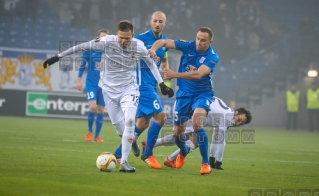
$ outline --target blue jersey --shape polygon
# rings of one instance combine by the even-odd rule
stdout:
[[[219,56],[210,45],[206,52],[202,53],[198,53],[196,50],[196,41],[192,41],[174,40],[175,45],[176,49],[182,51],[182,54],[179,67],[178,72],[187,72],[190,70],[190,66],[195,66],[194,71],[196,71],[200,66],[204,64],[206,66],[211,70],[210,74],[205,76],[198,80],[177,79],[177,85],[179,86],[179,90],[176,95],[176,97],[181,96],[188,96],[193,94],[204,93],[213,94],[213,89],[211,81],[212,79],[212,74],[219,60]]]
[[[146,90],[150,88],[152,88],[156,90],[157,86],[157,82],[147,65],[143,60],[140,60],[140,68],[141,74],[137,73],[137,79],[139,82],[140,86],[140,90]],[[150,49],[154,43],[155,42],[160,39],[167,39],[166,35],[161,34],[160,37],[156,37],[153,33],[151,29],[143,33],[137,35],[134,37],[142,41],[147,49]],[[166,51],[167,53],[168,49],[169,48],[163,47],[156,51],[156,53],[159,58],[157,65],[159,67],[161,63],[161,59],[167,56]]]
[[[101,51],[90,50],[84,52],[81,58],[81,62],[78,74],[79,75],[77,76],[81,78],[85,69],[86,62],[87,64],[88,62],[87,71],[86,86],[90,85],[97,86],[100,78],[100,65],[102,53]]]

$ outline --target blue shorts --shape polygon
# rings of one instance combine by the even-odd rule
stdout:
[[[102,89],[98,86],[94,85],[86,84],[86,94],[87,100],[88,102],[92,101],[96,101],[96,104],[99,106],[105,106],[105,104],[103,96]]]
[[[193,113],[196,108],[202,108],[206,110],[206,111],[210,111],[210,105],[214,96],[210,93],[207,94],[203,93],[202,94],[198,94],[189,96],[177,97],[176,99],[175,114],[174,121],[174,125],[181,125],[188,121],[192,117]]]
[[[155,114],[159,113],[163,111],[163,107],[158,96],[156,91],[154,90],[148,90],[146,91],[140,90],[140,95],[138,107],[136,115],[137,118],[144,117],[151,119],[153,114]]]

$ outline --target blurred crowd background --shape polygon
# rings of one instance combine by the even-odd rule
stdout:
[[[0,46],[57,50],[59,41],[84,41],[93,39],[100,28],[108,28],[112,34],[116,34],[116,26],[119,21],[125,19],[131,20],[135,26],[135,33],[141,33],[150,28],[149,21],[151,13],[156,10],[160,10],[167,14],[167,25],[164,30],[164,34],[171,39],[180,39],[189,40],[194,39],[198,28],[202,26],[209,26],[214,31],[214,41],[212,45],[219,54],[220,61],[214,74],[214,86],[216,95],[221,97],[228,103],[232,101],[249,106],[261,104],[265,97],[272,97],[278,89],[284,91],[289,85],[294,84],[301,89],[309,84],[303,84],[303,79],[309,69],[318,69],[319,55],[319,0],[291,0],[287,1],[269,0],[201,0],[197,1],[187,0],[136,0],[132,1],[120,0],[0,0]],[[179,53],[172,50],[169,54],[172,69],[176,69],[179,61]],[[311,83],[318,82],[318,77],[311,80]]]

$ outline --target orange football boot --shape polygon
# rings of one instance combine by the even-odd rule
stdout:
[[[103,140],[102,140],[99,136],[95,138],[94,141],[98,143],[101,143],[105,141]]]
[[[87,141],[91,141],[93,133],[92,132],[88,132],[85,137],[86,142]]]
[[[184,156],[180,154],[179,154],[176,159],[175,162],[176,169],[177,168],[182,168],[184,166],[185,162],[185,160],[186,156]]]
[[[148,164],[151,168],[156,169],[161,169],[161,167],[160,163],[156,160],[155,156],[152,155],[147,158],[145,158],[142,154],[142,160],[144,160],[144,162]]]
[[[203,163],[200,170],[200,174],[203,175],[210,174],[212,170],[209,164],[207,163]]]
[[[176,168],[175,163],[175,161],[172,161],[167,158],[169,157],[166,157],[164,161],[164,165],[166,165],[168,167]]]

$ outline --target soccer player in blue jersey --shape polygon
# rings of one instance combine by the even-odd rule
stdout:
[[[156,169],[160,169],[161,167],[160,163],[156,159],[152,151],[161,129],[165,122],[166,116],[157,94],[157,82],[145,62],[142,59],[140,62],[140,73],[137,74],[137,79],[139,82],[139,87],[140,95],[138,107],[137,114],[136,113],[137,121],[135,127],[135,139],[132,145],[133,154],[136,156],[140,156],[140,150],[138,146],[136,141],[138,137],[145,129],[149,127],[147,135],[147,139],[146,148],[140,158],[152,168]],[[151,47],[156,40],[167,39],[167,37],[161,33],[166,24],[166,16],[163,12],[159,11],[155,11],[152,15],[150,21],[151,29],[143,33],[137,35],[134,37],[142,41],[147,49],[151,48]],[[156,51],[157,57],[158,57],[157,66],[161,66],[163,70],[164,69],[168,69],[167,48],[163,47]],[[121,157],[121,146],[115,151],[116,156]],[[153,116],[153,120],[151,123],[150,121]]]
[[[78,80],[77,78],[76,88],[81,91],[82,89],[82,77],[85,70],[86,64],[88,64],[87,68],[86,87],[86,95],[89,106],[88,119],[88,131],[85,137],[85,141],[91,141],[93,134],[93,128],[94,120],[96,125],[95,129],[94,140],[96,142],[104,142],[100,137],[100,132],[103,124],[104,110],[105,105],[103,97],[102,90],[98,85],[100,77],[100,64],[102,55],[102,51],[89,50],[84,52],[82,56],[78,74]],[[101,29],[98,33],[98,38],[108,35],[109,31],[106,29]],[[96,120],[94,119],[96,115]]]
[[[181,50],[182,54],[178,71],[177,73],[169,69],[163,70],[164,75],[164,79],[172,79],[177,78],[177,85],[179,89],[176,93],[176,103],[174,123],[174,130],[175,142],[181,151],[176,160],[176,168],[181,168],[184,164],[188,149],[185,143],[186,139],[184,133],[187,121],[192,118],[192,124],[196,135],[196,139],[202,158],[202,165],[199,173],[202,175],[211,173],[211,169],[208,154],[208,140],[206,132],[203,127],[204,120],[208,113],[214,92],[211,82],[213,72],[219,60],[219,56],[211,46],[213,39],[213,33],[211,29],[207,27],[202,27],[198,29],[196,36],[196,40],[192,41],[176,40],[169,39],[156,41],[149,51],[150,56],[156,59],[156,52],[158,48],[165,47],[171,49]]]

